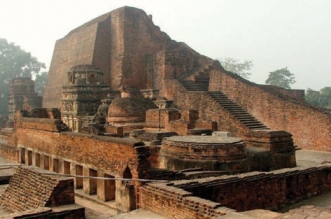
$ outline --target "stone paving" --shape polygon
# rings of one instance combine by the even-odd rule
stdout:
[[[76,196],[75,197],[75,202],[80,205],[84,207],[85,207],[85,211],[86,219],[104,219],[111,218],[118,213],[117,212],[117,211],[111,208],[104,205],[99,204],[83,198]]]

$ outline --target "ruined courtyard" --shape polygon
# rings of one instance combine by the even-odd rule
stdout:
[[[127,213],[128,218],[131,211],[146,211],[167,218],[268,218],[292,218],[296,214],[329,218],[331,210],[323,206],[302,207],[283,214],[276,211],[307,199],[331,191],[331,168],[329,156],[331,145],[331,111],[311,106],[304,101],[304,90],[284,89],[272,86],[255,84],[223,69],[220,63],[200,54],[182,42],[176,42],[154,25],[151,17],[138,8],[122,7],[92,20],[75,29],[56,42],[44,96],[40,97],[34,92],[33,81],[28,78],[16,78],[11,83],[11,92],[8,98],[9,106],[9,116],[0,133],[0,156],[21,166],[15,166],[15,173],[3,174],[9,185],[2,193],[0,203],[9,218],[22,218],[30,216],[34,218],[85,218],[85,208],[75,202],[75,196],[101,203],[119,213]],[[308,150],[320,151],[326,155],[309,155]]]

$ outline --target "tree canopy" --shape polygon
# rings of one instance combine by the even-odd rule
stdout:
[[[8,43],[6,39],[0,38],[0,114],[5,115],[7,114],[7,109],[8,107],[7,103],[7,99],[9,92],[9,87],[10,81],[16,77],[30,77],[30,78],[39,76],[41,68],[45,68],[45,64],[38,61],[37,58],[33,57],[30,53],[26,52],[19,47],[21,46],[17,46],[13,43]]]
[[[319,106],[327,109],[331,109],[331,87],[325,87],[320,90],[321,91],[316,91],[312,89],[308,88],[306,92],[306,96],[305,97],[307,102],[313,105]]]
[[[243,62],[241,62],[237,59],[227,57],[227,58],[222,59],[220,60],[221,64],[225,70],[231,72],[240,76],[246,79],[248,79],[251,74],[249,71],[251,70],[251,68],[253,65],[252,61],[248,61],[246,60]]]
[[[292,73],[285,67],[269,73],[269,75],[265,83],[271,85],[283,88],[289,89],[291,88],[291,84],[292,84],[296,83],[294,74]]]
[[[48,72],[43,72],[40,74],[36,75],[35,80],[35,92],[39,93],[38,94],[38,95],[43,96],[46,83],[48,75]]]

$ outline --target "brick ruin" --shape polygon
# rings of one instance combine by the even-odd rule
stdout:
[[[199,54],[184,43],[176,42],[160,30],[142,10],[129,7],[123,7],[103,15],[73,30],[66,36],[56,42],[43,102],[43,108],[22,108],[15,112],[13,127],[0,129],[0,154],[7,159],[53,172],[74,175],[74,188],[83,190],[86,195],[96,195],[100,201],[114,201],[118,211],[127,212],[140,207],[171,217],[213,218],[233,212],[259,208],[275,210],[308,197],[330,190],[330,167],[326,165],[314,168],[296,168],[295,152],[296,148],[330,151],[329,144],[331,137],[329,133],[331,115],[328,111],[312,107],[304,102],[304,92],[300,90],[287,90],[269,86],[255,84],[223,69],[219,62]],[[104,177],[118,180],[97,180],[89,177]],[[167,180],[167,183],[147,183],[155,180]],[[273,194],[277,194],[274,199],[269,199]]]
[[[246,133],[253,129],[260,128],[268,128],[274,130],[283,130],[292,134],[296,146],[307,149],[330,151],[329,146],[331,136],[329,135],[331,115],[329,111],[310,106],[304,102],[304,90],[289,90],[263,85],[255,84],[224,70],[218,62],[199,54],[184,43],[174,41],[157,27],[146,13],[139,9],[128,7],[122,7],[92,20],[73,30],[63,38],[56,42],[43,102],[43,107],[50,108],[60,108],[62,87],[67,83],[67,71],[77,65],[95,65],[104,73],[104,81],[111,89],[116,91],[121,85],[131,85],[150,93],[156,93],[174,103],[178,109],[199,109],[200,119],[218,121],[218,130],[230,131],[235,136],[244,137]]]
[[[9,185],[2,196],[0,198],[0,206],[7,212],[9,217],[14,218],[55,218],[59,217],[64,218],[81,219],[85,218],[84,208],[75,204],[74,184],[73,179],[51,175],[45,175],[51,173],[42,169],[30,166],[31,167],[19,167],[14,175],[11,177]],[[40,217],[37,215],[43,215]]]
[[[8,97],[8,118],[13,121],[16,110],[22,110],[20,109],[29,110],[33,108],[40,107],[41,107],[42,103],[42,97],[37,95],[37,94],[34,89],[34,82],[31,78],[27,77],[20,77],[13,79],[10,84],[10,93]]]

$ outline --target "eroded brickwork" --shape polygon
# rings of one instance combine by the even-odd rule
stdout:
[[[57,127],[56,123],[54,124],[51,119],[45,120],[41,119],[38,123],[34,121],[34,118],[26,118],[22,117],[18,123],[19,125],[15,133],[15,137],[17,140],[16,144],[20,145],[40,153],[44,153],[76,161],[87,165],[91,165],[97,168],[110,171],[121,177],[126,167],[131,169],[133,178],[144,178],[145,171],[149,169],[149,164],[144,156],[146,153],[145,148],[135,148],[135,146],[143,145],[142,142],[132,139],[111,138],[107,137],[68,132],[61,132],[55,131]],[[50,127],[49,129],[44,129],[45,126]]]
[[[157,183],[149,184],[140,188],[140,204],[142,208],[173,218],[211,218],[233,212],[233,210],[242,211],[261,208],[276,210],[288,204],[297,202],[305,198],[314,196],[323,192],[331,190],[330,175],[331,166],[327,165],[321,165],[311,168],[301,168],[279,170],[266,173],[255,172],[233,176],[227,176],[215,177],[193,180],[189,180],[175,181],[171,183]]]
[[[215,78],[219,83],[212,88],[215,90],[220,90],[245,109],[273,130],[284,130],[292,134],[295,144],[296,145],[301,148],[311,150],[319,150],[330,151],[330,147],[331,137],[330,132],[331,116],[330,112],[309,105],[304,102],[289,98],[281,94],[264,88],[258,85],[245,80],[229,73],[221,72],[216,72],[211,75],[211,82],[213,82]]]
[[[59,107],[61,92],[61,87],[65,84],[66,78],[65,73],[73,66],[83,64],[88,64],[97,65],[105,74],[105,83],[115,90],[122,84],[127,84],[134,85],[142,89],[147,88],[147,77],[145,73],[145,56],[148,54],[153,54],[165,48],[173,43],[168,36],[155,26],[146,13],[139,9],[128,7],[123,7],[99,17],[79,27],[72,31],[65,37],[57,41],[54,52],[44,96],[43,107]]]
[[[4,206],[5,210],[9,212],[19,212],[37,208],[40,207],[53,207],[62,205],[73,204],[75,203],[74,196],[74,184],[72,179],[45,175],[46,171],[33,167],[19,167],[16,172],[11,179],[9,186],[1,197],[0,201],[2,206]]]

